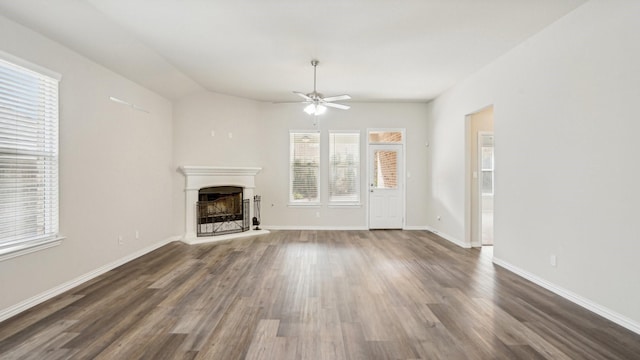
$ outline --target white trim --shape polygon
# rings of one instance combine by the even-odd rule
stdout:
[[[173,236],[130,254],[87,273],[34,296],[8,308],[0,310],[0,321],[3,321],[67,291],[99,276],[115,268],[153,251],[174,241],[180,240],[180,236]]]
[[[270,232],[267,230],[250,230],[248,231],[217,236],[195,237],[191,237],[187,238],[183,237],[180,241],[186,244],[191,245],[196,245],[201,244],[212,243],[246,237],[253,236],[268,234]]]
[[[341,208],[352,209],[359,208],[363,207],[361,203],[352,203],[344,202],[346,203],[334,202],[330,202],[327,206],[327,208],[336,208],[336,209]]]
[[[28,61],[16,56],[0,50],[0,59],[14,64],[27,69],[55,80],[60,82],[62,78],[62,75],[58,73],[44,67]]]
[[[238,167],[204,166],[180,166],[179,168],[182,173],[187,176],[235,176],[239,175],[244,176],[255,176],[263,169],[259,167]]]
[[[6,260],[24,255],[42,250],[60,245],[66,237],[57,236],[49,239],[38,241],[27,241],[11,247],[0,250],[0,262]]]
[[[406,142],[406,128],[367,128],[366,131],[366,135],[367,139],[366,144],[369,145],[373,145],[396,144],[405,144]],[[370,136],[369,136],[371,132],[401,132],[402,134],[402,141],[400,142],[370,142]]]
[[[429,226],[426,226],[426,230],[427,230],[450,242],[454,243],[454,244],[463,248],[471,248],[471,245],[460,240],[452,236],[445,233],[443,233]]]
[[[477,237],[476,241],[472,241],[472,246],[477,247],[481,247],[483,244],[483,209],[485,198],[490,196],[492,201],[494,200],[495,186],[495,158],[493,164],[493,169],[491,169],[492,175],[492,194],[483,194],[482,189],[483,171],[487,171],[482,169],[482,149],[481,138],[488,135],[494,137],[494,131],[478,131],[476,141],[477,168],[473,170],[477,172],[476,191],[477,198],[476,203],[477,218],[478,220],[476,225]],[[494,214],[495,205],[492,205],[492,214]],[[495,148],[494,153],[495,155]]]
[[[509,263],[494,256],[493,263],[552,292],[574,303],[603,317],[635,333],[640,334],[640,324],[629,318],[568,290]]]
[[[291,202],[287,204],[287,207],[294,208],[321,208],[322,204],[319,202],[301,202],[299,203],[295,202]]]
[[[284,226],[262,226],[265,228],[272,230],[319,230],[338,231],[342,230],[346,231],[365,230],[371,230],[365,226],[288,226]],[[425,230],[430,231],[430,228],[427,226],[407,226],[402,229],[392,229],[392,230],[415,231],[423,231]]]
[[[317,226],[315,225],[307,226],[291,225],[293,226],[286,225],[282,226],[262,226],[263,228],[271,230],[319,230],[338,231],[342,230],[342,231],[365,230],[370,230],[365,226]]]
[[[293,199],[293,185],[294,177],[292,169],[292,156],[295,144],[292,141],[292,134],[294,137],[298,134],[317,134],[318,138],[318,173],[316,181],[317,198],[310,201],[307,199],[301,199],[300,202],[310,204],[307,206],[321,205],[322,197],[322,190],[323,166],[324,161],[322,151],[323,147],[323,138],[322,133],[319,129],[311,130],[301,130],[289,129],[288,143],[289,147],[287,164],[288,168],[288,206],[296,206],[298,202],[297,200]]]
[[[472,209],[471,203],[472,187],[474,187],[479,198],[481,196],[480,191],[479,178],[473,184],[472,173],[478,169],[471,169],[471,152],[472,154],[471,144],[473,135],[472,130],[472,116],[495,106],[491,104],[469,113],[464,116],[465,132],[464,157],[465,162],[464,179],[465,183],[464,192],[464,204],[465,208],[464,225],[464,238],[466,242],[471,244],[472,247],[482,247],[481,230],[481,221],[478,221],[478,226],[476,231],[480,231],[474,239],[472,225],[473,211],[482,211],[477,209]],[[477,148],[478,144],[476,144],[476,152],[480,153]],[[494,186],[495,184],[495,170],[494,172]],[[477,218],[482,219],[479,213]],[[481,202],[478,198],[478,202],[481,206]],[[478,158],[481,155],[476,154]],[[489,132],[493,133],[494,129]]]
[[[328,208],[360,208],[362,200],[362,158],[362,130],[328,130],[327,149],[327,153],[328,157],[327,162],[327,172],[326,176],[327,180],[327,198]],[[358,134],[358,172],[357,191],[358,201],[341,201],[331,200],[331,175],[332,169],[331,156],[331,134]]]
[[[357,133],[361,135],[362,135],[362,130],[354,129],[350,130],[348,129],[338,130],[334,130],[328,129],[330,130],[326,130],[330,133]]]
[[[179,168],[185,177],[185,232],[182,238],[187,239],[196,238],[196,204],[198,201],[198,191],[203,188],[217,186],[236,186],[243,187],[243,199],[253,199],[255,186],[255,177],[261,171],[261,167],[233,167],[211,166],[180,166]],[[249,206],[249,218],[253,218],[253,207]]]
[[[421,226],[411,226],[405,225],[403,228],[403,230],[410,231],[416,231],[425,230],[433,232],[433,231],[430,230],[429,226],[425,225]]]
[[[367,228],[371,230],[370,218],[371,196],[370,180],[371,172],[371,161],[370,154],[371,146],[390,145],[400,146],[402,153],[402,162],[399,177],[402,181],[402,187],[401,191],[402,197],[402,230],[406,225],[406,208],[407,186],[407,172],[406,168],[407,163],[406,158],[407,154],[406,147],[406,128],[365,128],[366,144],[366,161],[365,172],[366,198],[367,204],[365,212]],[[370,133],[377,131],[401,132],[402,136],[402,141],[397,143],[370,143]]]

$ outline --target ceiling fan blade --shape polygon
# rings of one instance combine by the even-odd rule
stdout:
[[[294,91],[292,92],[295,94],[296,94],[301,97],[308,101],[313,101],[313,99],[305,94],[300,92]]]
[[[324,105],[328,107],[338,108],[339,109],[346,110],[350,109],[350,106],[336,103],[333,103],[323,102],[323,106]]]
[[[310,102],[308,101],[273,101],[272,104],[285,104],[289,103],[304,104],[306,103],[307,104]]]
[[[339,95],[335,96],[327,97],[323,99],[326,102],[330,102],[344,100],[348,100],[352,98],[349,95],[345,94],[343,95]]]

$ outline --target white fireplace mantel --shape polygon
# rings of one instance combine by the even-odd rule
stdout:
[[[259,167],[232,167],[210,166],[182,166],[178,169],[185,175],[185,233],[183,237],[183,241],[189,244],[193,244],[224,240],[235,237],[240,237],[256,235],[268,232],[263,230],[260,231],[252,230],[240,233],[219,236],[198,238],[196,230],[196,204],[198,200],[198,192],[201,188],[217,186],[238,186],[244,188],[244,198],[252,199],[254,194],[255,184],[255,177],[262,169]],[[253,218],[253,206],[250,206],[250,219]]]
[[[195,189],[198,190],[201,188],[211,186],[221,186],[234,185],[249,188],[255,188],[255,177],[262,169],[258,167],[231,167],[209,166],[181,166],[180,171],[185,175],[186,179],[185,190]]]

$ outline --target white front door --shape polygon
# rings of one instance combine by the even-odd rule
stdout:
[[[403,225],[404,194],[403,189],[403,166],[402,145],[397,145],[386,144],[382,145],[369,145],[369,218],[369,229],[401,229]]]

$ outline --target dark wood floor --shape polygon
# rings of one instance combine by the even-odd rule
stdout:
[[[428,232],[418,231],[277,231],[267,235],[208,245],[190,246],[179,243],[172,243],[0,324],[0,358],[9,359],[321,359],[640,359],[640,337],[492,264],[489,256],[476,249],[461,249]]]

